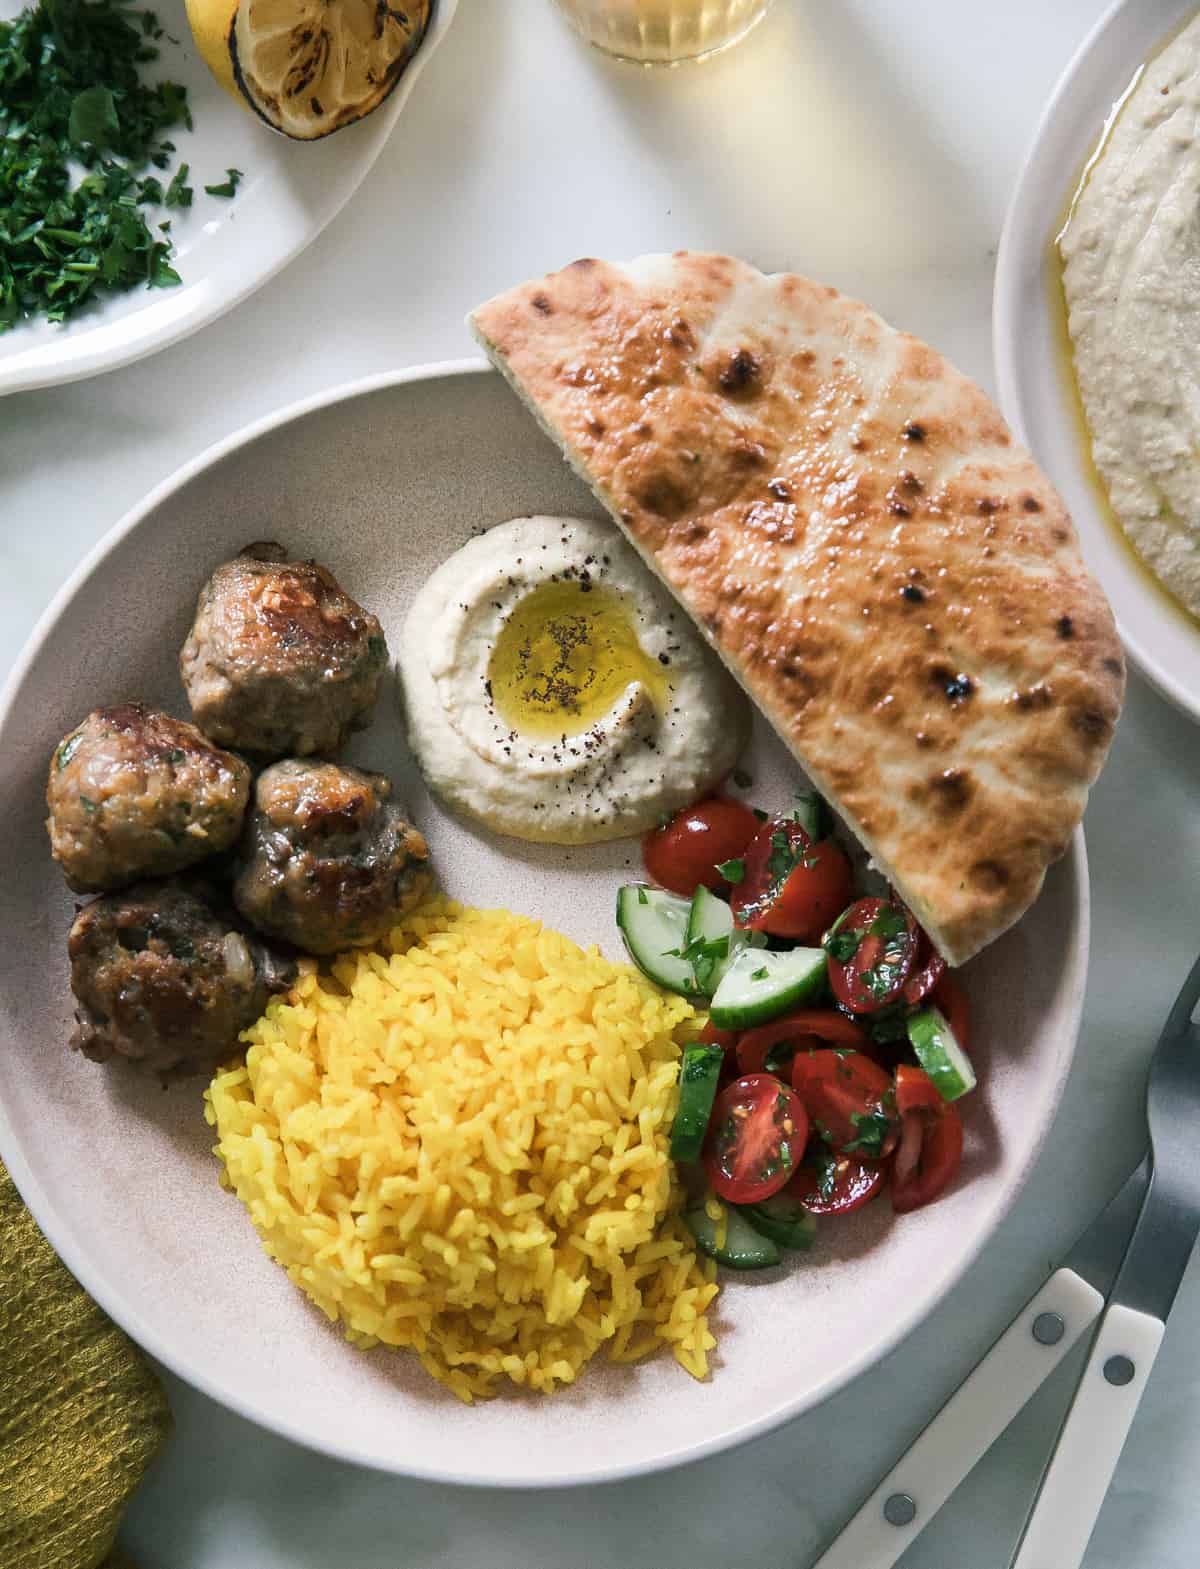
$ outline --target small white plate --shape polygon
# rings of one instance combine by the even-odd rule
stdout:
[[[65,942],[74,904],[48,852],[43,824],[46,762],[60,736],[97,703],[135,696],[186,713],[176,660],[204,577],[251,539],[277,535],[296,554],[318,556],[381,620],[392,647],[413,595],[430,572],[478,528],[530,512],[595,516],[596,504],[498,375],[473,365],[412,371],[347,387],[276,415],[214,448],[151,494],[84,562],[47,612],[0,698],[0,930],[11,938],[0,946],[0,1151],[43,1231],[84,1287],[153,1355],[215,1399],[297,1441],[364,1465],[446,1481],[513,1486],[598,1482],[696,1459],[808,1410],[881,1357],[930,1312],[970,1265],[1014,1200],[1049,1130],[1075,1046],[1087,965],[1089,893],[1080,832],[1030,913],[969,966],[979,1087],[966,1111],[967,1147],[960,1181],[932,1207],[894,1222],[886,1199],[822,1228],[816,1247],[790,1268],[726,1279],[715,1315],[720,1343],[711,1380],[697,1384],[666,1355],[627,1369],[597,1358],[574,1386],[550,1398],[513,1394],[467,1409],[425,1374],[410,1354],[354,1351],[265,1255],[241,1205],[220,1187],[197,1079],[163,1091],[120,1067],[102,1069],[67,1050],[71,1011]],[[619,959],[613,896],[639,865],[636,841],[565,850],[500,838],[452,817],[426,791],[407,751],[394,692],[351,751],[354,760],[389,772],[425,834],[446,890],[473,903],[523,910]],[[798,772],[780,742],[759,723],[747,758],[757,804],[789,800]]]
[[[153,10],[166,31],[153,72],[187,87],[195,128],[166,133],[177,149],[163,182],[185,161],[195,194],[192,209],[165,211],[153,220],[171,219],[175,252],[172,262],[184,282],[169,288],[141,288],[109,297],[62,326],[35,320],[0,335],[0,395],[81,379],[136,361],[197,331],[248,297],[298,255],[340,211],[377,159],[419,76],[451,24],[459,0],[436,0],[426,36],[394,91],[379,109],[362,121],[313,144],[299,144],[277,134],[235,103],[213,79],[193,45],[183,0],[140,0],[139,8]],[[230,166],[245,174],[233,199],[210,198],[202,187],[224,181]],[[12,18],[23,9],[23,0],[0,0],[0,17]]]
[[[1194,719],[1200,719],[1200,624],[1186,614],[1140,562],[1120,532],[1086,452],[1067,355],[1054,242],[1084,166],[1111,111],[1138,69],[1198,7],[1197,0],[1119,0],[1084,41],[1049,100],[1017,185],[1000,241],[995,280],[993,323],[999,398],[1007,417],[1061,491],[1078,528],[1086,558],[1108,594],[1129,656],[1153,685]]]

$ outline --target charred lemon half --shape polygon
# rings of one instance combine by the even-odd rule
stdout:
[[[224,85],[230,85],[268,125],[290,138],[316,140],[361,119],[378,107],[395,87],[425,35],[433,0],[239,0],[189,0],[189,13],[202,55]],[[217,26],[198,29],[197,13],[206,13]],[[211,37],[201,40],[201,31],[223,35],[223,48]]]

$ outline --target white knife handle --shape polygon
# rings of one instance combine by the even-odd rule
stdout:
[[[1059,1269],[1021,1312],[937,1414],[812,1569],[889,1569],[1100,1314],[1105,1298],[1074,1271]]]
[[[1106,1312],[1038,1496],[1012,1569],[1075,1569],[1081,1563],[1164,1334],[1164,1322],[1117,1303]]]

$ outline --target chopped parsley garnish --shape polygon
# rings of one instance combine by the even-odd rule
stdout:
[[[649,903],[647,891],[644,887],[638,887],[637,892],[637,897],[639,905],[645,905]]]
[[[710,992],[717,965],[729,955],[729,936],[725,935],[715,938],[697,937],[683,947],[666,951],[665,956],[676,957],[691,965],[696,990],[703,993]]]
[[[769,970],[765,965],[751,973],[751,979],[757,981],[765,980],[769,978]]]
[[[78,797],[80,804],[87,813],[93,813],[96,809],[96,803],[87,796],[80,794]]]
[[[767,869],[773,880],[777,882],[783,881],[799,863],[803,852],[798,853],[794,852],[789,834],[783,830],[778,830],[771,835],[771,851],[767,861]]]
[[[761,822],[769,821],[769,815],[765,810],[755,807],[752,809],[753,815]]]
[[[907,932],[907,922],[903,913],[893,905],[884,905],[867,929],[868,933],[887,939],[895,938]]]
[[[745,878],[745,860],[741,858],[733,858],[720,863],[715,863],[715,869],[726,882],[732,885],[740,883]]]
[[[241,171],[235,168],[230,168],[226,170],[227,180],[218,184],[205,185],[204,190],[208,195],[223,198],[232,198],[235,194],[243,175]]]
[[[854,957],[865,933],[860,929],[851,928],[842,930],[836,929],[827,933],[823,946],[831,958],[840,963],[845,963]]]
[[[169,208],[188,208],[192,206],[194,191],[187,182],[189,174],[189,164],[182,163],[167,188],[164,199],[164,205]]]
[[[0,333],[36,316],[62,323],[104,293],[175,285],[182,281],[173,267],[169,220],[151,230],[147,208],[190,208],[194,195],[184,163],[165,188],[151,169],[166,170],[176,146],[164,133],[177,126],[193,129],[186,88],[174,81],[144,81],[142,69],[158,59],[163,29],[152,11],[133,9],[130,0],[40,0],[11,21],[0,21]],[[231,167],[224,182],[204,187],[214,197],[232,198],[243,173]]]
[[[133,10],[121,0],[42,0],[11,21],[0,22],[0,333],[36,315],[59,323],[83,308],[99,291],[168,286],[180,280],[169,264],[170,241],[152,236],[142,208],[161,200],[161,185],[146,168],[165,168],[174,149],[163,133],[175,125],[191,126],[185,89],[176,83],[143,81],[142,68],[159,57],[154,42],[163,32],[152,13]]]
[[[850,1121],[856,1133],[856,1138],[845,1146],[846,1152],[858,1152],[871,1158],[881,1158],[884,1143],[891,1129],[891,1120],[881,1108],[867,1113],[851,1113]]]

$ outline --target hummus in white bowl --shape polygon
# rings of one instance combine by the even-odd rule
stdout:
[[[400,638],[399,661],[411,747],[431,788],[448,803],[502,833],[530,840],[565,844],[599,842],[644,832],[673,810],[700,797],[731,770],[749,735],[749,707],[744,695],[680,610],[609,524],[564,518],[528,517],[498,525],[461,548],[431,575],[412,603]]]
[[[1125,535],[1159,580],[1192,614],[1200,616],[1200,16],[1139,73],[1090,165],[1059,241],[1074,365],[1096,466]]]

